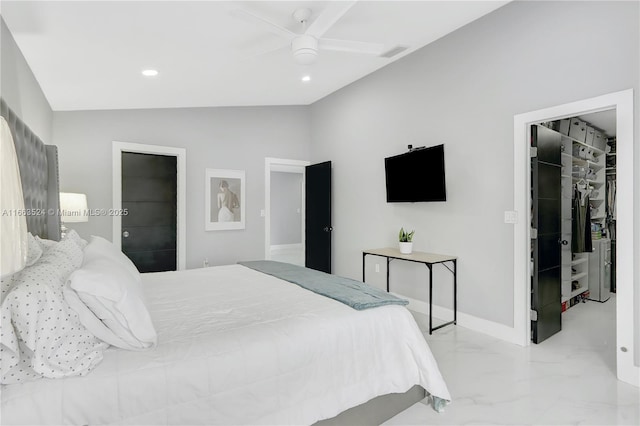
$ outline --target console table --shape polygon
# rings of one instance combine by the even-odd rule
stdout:
[[[429,334],[436,330],[451,324],[456,324],[457,320],[457,258],[454,256],[420,252],[413,252],[410,254],[401,254],[399,250],[395,248],[381,248],[377,249],[363,250],[363,283],[365,280],[365,259],[367,255],[373,255],[387,258],[386,282],[387,288],[387,292],[389,292],[389,266],[392,260],[401,260],[425,264],[429,270]],[[449,270],[453,275],[453,313],[454,317],[452,321],[447,322],[436,327],[432,326],[433,275],[432,267],[436,264],[441,264]],[[445,263],[451,262],[453,270]]]

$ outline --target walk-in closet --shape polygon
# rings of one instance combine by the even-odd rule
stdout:
[[[616,246],[616,110],[611,110],[533,125],[531,129],[531,252],[532,274],[531,300],[532,312],[532,342],[539,343],[561,331],[563,313],[576,308],[588,310],[590,305],[606,303],[615,304],[616,276],[615,268]]]

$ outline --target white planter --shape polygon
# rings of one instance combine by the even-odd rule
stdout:
[[[411,254],[412,252],[412,247],[413,243],[411,242],[399,242],[399,249],[401,254]]]

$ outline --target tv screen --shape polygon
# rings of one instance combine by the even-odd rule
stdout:
[[[385,158],[386,190],[387,202],[423,202],[446,201],[445,173],[444,160],[444,144],[427,148],[419,148],[406,153],[391,157]]]

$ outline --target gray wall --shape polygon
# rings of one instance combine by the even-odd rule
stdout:
[[[399,227],[416,228],[415,249],[455,254],[460,257],[460,311],[511,326],[513,314],[513,227],[503,223],[502,211],[513,209],[513,115],[628,88],[635,88],[636,112],[640,104],[638,25],[640,18],[639,2],[557,2],[514,2],[314,104],[310,108],[237,108],[55,113],[52,142],[51,109],[3,22],[0,92],[14,110],[46,141],[60,146],[62,190],[88,193],[90,208],[111,206],[111,140],[186,147],[188,162],[187,268],[200,266],[206,255],[212,264],[230,263],[240,258],[262,258],[263,223],[257,211],[262,207],[264,156],[334,161],[334,272],[359,278],[362,248],[394,245]],[[385,204],[383,158],[404,151],[408,143],[416,145],[446,144],[448,202],[412,205]],[[204,169],[208,167],[247,169],[247,230],[207,232],[203,230],[204,202]],[[392,289],[421,300],[427,300],[424,268],[394,264]],[[92,233],[111,238],[111,218],[91,218],[91,222],[74,226],[85,236]],[[436,286],[436,302],[446,306],[450,302],[448,285]],[[378,275],[369,270],[367,278],[382,287],[384,267]],[[636,142],[635,182],[640,182],[640,150]],[[639,321],[640,291],[636,292],[636,325]],[[640,250],[640,223],[636,223],[636,250]],[[448,280],[446,273],[436,272],[436,280]],[[635,285],[637,291],[640,267],[637,261]],[[640,211],[640,195],[635,200],[636,211]],[[635,354],[640,354],[637,338]]]
[[[260,217],[260,210],[264,208],[264,157],[271,157],[306,160],[309,156],[309,110],[302,107],[248,107],[244,108],[200,108],[68,112],[55,112],[53,122],[54,143],[59,147],[61,191],[87,193],[89,209],[110,208],[112,204],[112,141],[129,142],[186,148],[187,156],[187,254],[186,268],[201,267],[206,256],[211,265],[234,263],[239,260],[264,259],[264,218]],[[245,230],[205,231],[205,168],[246,170],[246,226]],[[99,235],[112,240],[112,217],[91,217],[88,223],[80,223],[73,226],[82,236]]]
[[[3,19],[0,18],[0,94],[10,107],[30,128],[36,134],[47,144],[52,144],[52,111],[50,106],[24,57],[16,44],[14,39]]]
[[[335,273],[355,278],[361,275],[361,249],[396,245],[399,227],[415,229],[414,250],[458,255],[459,259],[459,311],[509,326],[513,326],[513,225],[503,224],[503,211],[513,209],[513,116],[517,114],[634,87],[638,109],[639,75],[639,2],[561,2],[514,2],[466,26],[411,55],[364,78],[312,105],[312,130],[311,161],[330,158],[333,162],[334,231],[333,260]],[[444,203],[390,204],[385,203],[384,157],[404,152],[407,144],[428,145],[445,144],[448,201]],[[428,300],[426,267],[393,263],[391,289],[419,300]],[[450,274],[441,268],[436,274],[435,303],[451,307]],[[367,280],[382,286],[384,281],[384,261],[379,274],[373,272],[373,257],[368,263]]]
[[[301,190],[302,174],[297,173],[279,172],[271,172],[271,222],[270,233],[271,245],[299,244],[302,243],[301,229]]]

